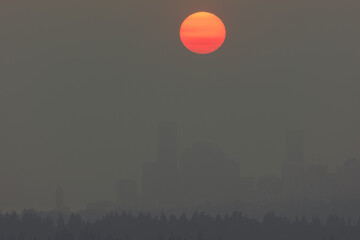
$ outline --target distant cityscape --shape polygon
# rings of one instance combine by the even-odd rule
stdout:
[[[286,137],[286,160],[283,164],[281,177],[270,175],[262,177],[258,179],[241,177],[239,163],[232,159],[227,157],[221,149],[209,143],[199,143],[184,151],[179,159],[178,146],[178,130],[176,122],[161,122],[158,131],[157,159],[155,163],[145,164],[142,168],[142,179],[140,184],[133,180],[122,180],[118,182],[116,192],[116,202],[106,201],[87,205],[87,209],[99,209],[109,212],[115,209],[133,210],[140,209],[170,209],[205,206],[252,204],[261,204],[283,202],[320,202],[343,201],[355,201],[360,199],[360,162],[355,159],[349,159],[337,168],[335,172],[329,172],[327,165],[304,165],[304,133],[302,129],[288,129]],[[67,211],[63,198],[62,188],[58,186],[56,190],[56,210]]]

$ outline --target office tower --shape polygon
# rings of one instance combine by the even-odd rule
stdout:
[[[269,175],[259,178],[256,185],[257,195],[258,199],[259,199],[263,201],[275,201],[281,199],[282,195],[283,186],[281,185],[283,184],[280,178],[273,175]]]
[[[57,186],[55,196],[55,209],[59,211],[60,210],[62,210],[64,206],[63,201],[63,192],[61,187],[59,186]]]
[[[157,163],[147,163],[149,164],[144,164],[142,168],[142,178],[141,191],[144,202],[152,206],[158,206],[159,204],[159,197],[161,194],[160,190],[162,189],[160,187],[162,180],[160,177],[160,169]]]
[[[247,196],[243,196],[247,191],[251,191],[251,181],[243,179],[239,176],[240,171],[240,167],[233,159],[227,158],[221,149],[211,144],[205,143],[200,143],[195,145],[194,145],[185,151],[181,158],[182,190],[185,204],[214,204],[229,202],[233,202],[239,200],[247,200]]]
[[[286,142],[286,160],[283,165],[282,172],[282,176],[284,191],[284,195],[286,199],[293,200],[302,200],[304,193],[304,135],[302,129],[292,129],[287,131]]]
[[[157,153],[157,157],[159,165],[164,171],[173,176],[177,174],[177,126],[175,122],[162,122],[159,126],[158,140]]]
[[[287,159],[285,159],[289,162],[294,162],[303,163],[304,161],[304,137],[303,130],[301,129],[292,129],[287,131],[286,143],[287,145],[286,149],[287,153]]]
[[[360,200],[360,161],[356,159],[347,159],[342,165],[337,168],[336,175],[336,198],[340,199],[353,200]]]
[[[130,180],[120,180],[117,185],[116,198],[118,204],[123,207],[132,207],[136,205],[137,197],[137,185],[136,181]]]
[[[153,164],[147,164],[143,166],[142,173],[142,195],[145,201],[150,203],[157,207],[162,207],[172,205],[177,201],[178,188],[177,153],[177,125],[173,122],[163,122],[159,124],[157,152],[157,162]]]
[[[321,200],[321,201],[329,199],[331,197],[330,192],[332,189],[334,184],[330,174],[328,171],[327,167],[324,165],[310,165],[305,168],[304,179],[304,195],[307,200],[317,201]]]

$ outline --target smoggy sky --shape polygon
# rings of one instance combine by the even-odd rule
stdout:
[[[174,120],[178,122],[180,150],[202,141],[218,144],[230,156],[240,162],[243,176],[257,176],[280,173],[281,164],[285,159],[285,131],[290,126],[301,125],[305,132],[306,162],[328,164],[333,168],[349,157],[360,157],[360,70],[359,66],[360,46],[360,2],[356,0],[304,0],[300,1],[274,0],[169,1],[165,0],[142,1],[84,0],[47,1],[43,0],[1,0],[0,12],[0,209],[38,208],[47,209],[54,207],[55,187],[59,184],[63,187],[65,202],[73,209],[81,208],[87,203],[105,199],[114,199],[116,181],[123,178],[139,179],[143,163],[155,161],[156,153],[157,127],[160,120]],[[188,15],[197,11],[211,11],[223,20],[227,29],[227,39],[219,51],[207,56],[195,55],[184,48],[179,38],[179,25]]]

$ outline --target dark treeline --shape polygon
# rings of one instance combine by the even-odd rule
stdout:
[[[212,217],[203,213],[194,213],[189,219],[184,215],[178,217],[161,214],[157,216],[139,213],[136,217],[126,213],[109,215],[93,222],[84,221],[80,215],[73,214],[65,221],[61,215],[55,221],[48,217],[41,217],[34,211],[25,211],[20,215],[9,213],[0,215],[0,240],[77,240],[174,240],[228,240],[232,239],[242,240],[333,240],[360,239],[360,221],[352,224],[350,220],[330,215],[323,223],[317,217],[310,220],[303,218],[293,220],[270,213],[266,214],[261,222],[236,212],[230,215]]]

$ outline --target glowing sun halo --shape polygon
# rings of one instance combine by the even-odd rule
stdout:
[[[224,41],[226,36],[226,30],[224,25],[220,18],[215,15],[211,13],[205,12],[198,12],[191,15],[184,20],[181,26],[180,31],[180,37],[182,42],[186,48],[195,53],[202,54],[208,54],[213,52],[220,48]]]

